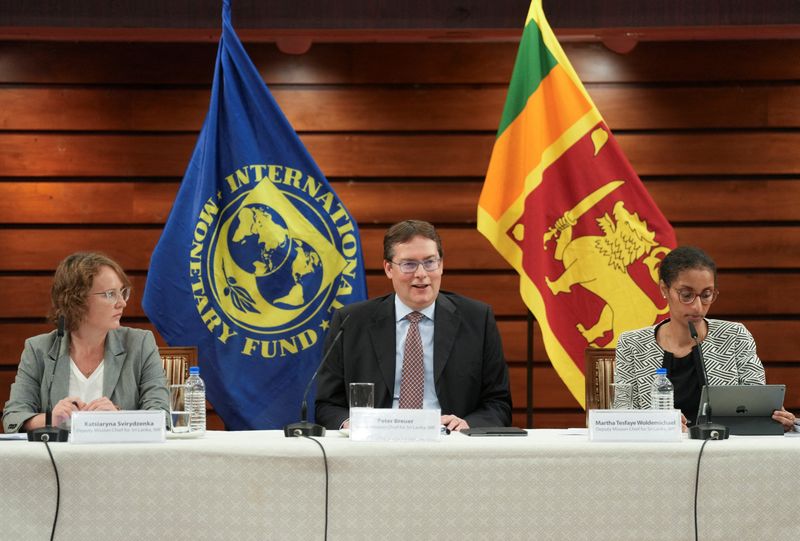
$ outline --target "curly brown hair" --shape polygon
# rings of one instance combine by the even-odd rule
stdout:
[[[68,256],[61,262],[56,270],[51,290],[51,305],[48,315],[49,320],[57,325],[59,317],[64,316],[66,331],[73,331],[78,328],[88,312],[88,296],[93,284],[94,277],[98,275],[103,266],[109,267],[116,272],[125,287],[131,287],[131,282],[119,264],[104,254],[93,252],[77,252]]]

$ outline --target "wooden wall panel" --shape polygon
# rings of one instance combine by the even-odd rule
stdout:
[[[800,146],[800,133],[772,132],[763,131],[742,133],[736,132],[717,134],[701,133],[630,135],[622,135],[618,138],[620,145],[639,175],[715,175],[800,174],[800,158],[795,151]]]
[[[246,50],[268,84],[347,85],[374,84],[490,84],[507,85],[517,50],[517,43],[341,44],[316,44],[303,56],[282,55],[271,43],[246,43]],[[583,83],[734,83],[740,81],[800,81],[800,64],[791,61],[800,56],[800,40],[767,40],[761,41],[732,41],[642,42],[627,56],[613,53],[600,43],[565,43],[564,48]],[[212,79],[216,44],[16,42],[1,42],[0,49],[4,60],[0,83],[23,84],[168,85],[209,85]]]
[[[120,223],[120,216],[124,216],[126,225],[163,224],[166,220],[178,189],[178,182],[97,180],[92,182],[78,181],[35,181],[10,179],[0,182],[0,224],[106,225]],[[663,180],[644,180],[646,187],[667,219],[675,225],[700,222],[715,227],[736,227],[741,224],[750,229],[750,222],[769,222],[775,226],[783,222],[800,221],[800,177],[773,179],[756,178],[703,180],[701,176]],[[332,186],[362,227],[372,224],[387,225],[412,216],[445,225],[475,226],[477,216],[477,203],[481,189],[481,181],[474,179],[395,181],[380,182],[366,179],[358,181],[332,181]]]
[[[450,85],[406,88],[345,87],[299,88],[272,87],[271,92],[297,132],[464,131],[496,131],[507,90],[505,85]],[[198,132],[207,112],[210,90],[190,88],[137,89],[71,88],[9,87],[0,89],[0,100],[5,106],[0,112],[0,125],[9,130]],[[657,87],[641,86],[621,87],[598,83],[586,87],[607,122],[617,132],[628,130],[796,127],[800,116],[800,87],[794,84],[740,86],[732,88],[684,86]]]
[[[685,82],[734,84],[738,81],[796,81],[800,66],[788,60],[800,50],[800,40],[775,40],[767,42],[743,41],[719,42],[699,42],[693,41],[662,43],[639,43],[635,49],[626,55],[610,54],[601,43],[577,44],[565,48],[582,80],[586,82],[649,83],[668,85]]]
[[[0,124],[9,130],[80,131],[92,130],[137,131],[141,130],[166,132],[181,131],[199,131],[208,108],[210,90],[190,89],[128,89],[84,88],[10,87],[0,89],[0,100],[5,106],[0,113]]]
[[[0,43],[0,246],[5,251],[0,266],[0,399],[4,401],[25,337],[50,328],[44,320],[51,273],[62,256],[80,249],[100,249],[121,262],[134,280],[135,294],[126,313],[126,323],[152,329],[140,307],[149,259],[168,214],[206,111],[216,45],[164,43]],[[800,408],[800,228],[800,63],[800,41],[640,43],[629,55],[616,55],[597,43],[568,43],[564,48],[634,167],[666,217],[675,225],[679,241],[705,247],[718,261],[721,296],[710,314],[743,321],[754,335],[770,381],[788,383],[787,406]],[[388,44],[317,44],[304,56],[282,55],[271,43],[245,45],[293,125],[360,225],[371,295],[391,290],[381,270],[381,240],[386,225],[408,217],[426,218],[439,226],[446,254],[443,287],[490,302],[497,314],[512,377],[516,424],[524,425],[526,333],[526,312],[518,294],[518,277],[475,229],[476,207],[517,47],[506,43]],[[548,363],[537,325],[534,336],[536,426],[580,426],[585,416]]]
[[[195,135],[144,135],[0,134],[0,165],[9,177],[162,177],[182,175],[196,140]],[[301,134],[301,139],[326,175],[333,177],[387,177],[391,178],[478,177],[485,174],[495,137],[491,134],[457,134],[347,135]],[[719,133],[712,138],[706,133],[617,134],[617,140],[639,175],[791,175],[800,175],[800,155],[793,151],[800,147],[800,132]],[[709,161],[709,155],[717,156],[717,160]]]
[[[0,246],[5,246],[9,253],[9,258],[0,258],[0,271],[36,271],[52,273],[66,254],[91,248],[108,254],[128,272],[147,269],[151,253],[161,234],[161,228],[156,229],[108,227],[91,229],[65,228],[16,228],[0,229]],[[41,245],[52,244],[58,249],[42,250]]]
[[[534,412],[533,419],[533,425],[537,428],[568,428],[585,426],[586,420],[586,416],[583,410],[576,410],[572,409],[568,410],[539,409]],[[512,414],[512,423],[514,426],[525,427],[527,421],[525,412],[516,409]]]
[[[800,199],[800,183],[797,176],[742,178],[729,180],[717,177],[705,178],[693,174],[688,177],[676,178],[668,180],[645,180],[645,185],[664,214],[672,223],[681,222],[700,222],[707,223],[722,222],[718,225],[729,226],[745,225],[749,226],[748,222],[770,222],[775,223],[796,221],[800,216],[798,206],[794,203]],[[712,152],[710,156],[717,155]]]
[[[635,86],[625,87],[597,84],[589,85],[587,89],[609,126],[616,132],[623,130],[707,129],[714,128],[772,128],[797,126],[800,113],[798,106],[800,87],[794,84],[762,85],[738,85],[719,87],[685,86]]]
[[[116,182],[112,180],[102,180],[90,182],[34,182],[11,180],[0,183],[0,223],[47,224],[61,225],[70,224],[132,224],[165,223],[178,189],[177,182],[166,183],[152,182]]]

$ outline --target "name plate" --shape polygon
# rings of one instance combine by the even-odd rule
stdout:
[[[70,442],[75,444],[92,443],[157,443],[164,442],[166,438],[165,421],[165,412],[158,410],[138,410],[134,411],[81,411],[73,412],[71,418],[71,427]]]
[[[681,414],[679,410],[653,410],[649,409],[637,410],[610,410],[594,409],[589,411],[589,441],[624,442],[677,442],[682,440]]]
[[[350,408],[350,439],[356,441],[438,441],[441,436],[441,426],[440,422],[441,414],[439,409],[394,409],[372,408]]]

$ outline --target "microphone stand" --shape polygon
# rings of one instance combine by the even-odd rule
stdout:
[[[688,325],[690,335],[697,346],[704,378],[705,377],[706,401],[703,405],[703,409],[702,413],[705,417],[705,422],[701,423],[698,422],[693,426],[689,428],[689,434],[691,439],[714,440],[728,439],[728,428],[724,425],[711,422],[711,408],[708,399],[708,391],[709,381],[699,340],[697,331],[693,323],[689,320]]]
[[[284,428],[285,437],[295,437],[306,436],[323,437],[326,431],[325,427],[308,421],[308,408],[307,397],[312,384],[315,380],[319,371],[332,351],[344,331],[344,327],[351,314],[347,314],[343,320],[338,331],[327,350],[323,356],[321,361],[308,383],[304,393],[301,408],[301,420],[298,422],[287,424]]]
[[[57,442],[68,442],[69,434],[68,430],[52,426],[52,406],[51,391],[58,361],[60,354],[60,349],[65,330],[65,320],[63,315],[59,317],[57,335],[55,344],[56,358],[54,363],[50,381],[48,386],[47,395],[48,400],[45,412],[45,426],[28,432],[28,441]]]

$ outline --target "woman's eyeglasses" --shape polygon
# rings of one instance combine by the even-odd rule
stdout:
[[[693,290],[686,288],[678,289],[672,288],[677,292],[679,301],[684,304],[692,304],[696,298],[700,297],[701,304],[706,305],[712,304],[716,299],[718,297],[719,291],[715,289],[706,289],[698,294]]]
[[[112,289],[101,292],[91,294],[101,296],[110,304],[116,304],[118,301],[118,299],[127,302],[130,297],[131,291],[131,287],[125,287],[119,290]]]

